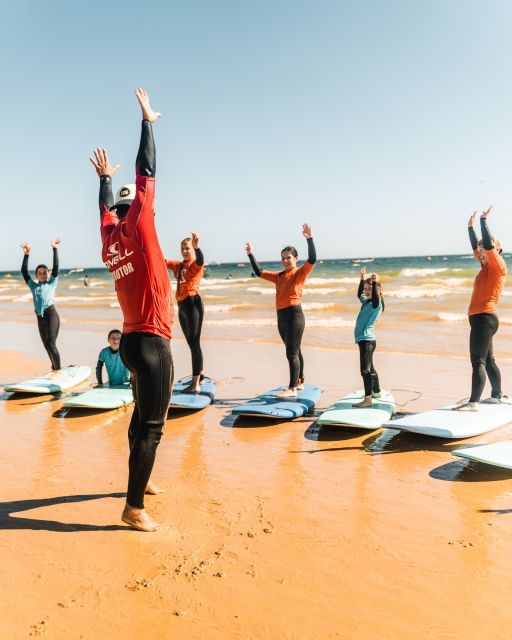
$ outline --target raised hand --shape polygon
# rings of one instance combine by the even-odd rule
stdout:
[[[477,213],[478,212],[474,211],[470,218],[468,222],[468,227],[472,227],[474,226],[477,214]]]
[[[112,166],[109,161],[108,156],[106,149],[98,148],[94,150],[94,158],[89,157],[89,159],[95,168],[97,173],[99,177],[106,175],[112,177],[116,173],[120,166],[121,165]]]
[[[306,223],[305,222],[302,226],[302,233],[305,238],[308,239],[312,238],[312,229],[310,225]]]
[[[155,112],[151,107],[148,93],[142,88],[138,88],[134,91],[141,107],[143,119],[147,120],[152,123],[156,121],[161,116],[161,112]]]
[[[365,280],[366,278],[366,271],[365,267],[362,267],[360,270],[360,276],[361,280]]]
[[[482,212],[481,217],[482,218],[486,219],[490,214],[493,208],[493,205],[491,205],[486,211]]]
[[[55,249],[60,245],[61,241],[60,237],[57,237],[55,240],[51,241],[51,245],[53,249]]]
[[[199,248],[199,245],[200,239],[198,234],[194,232],[191,233],[192,241],[192,246],[194,249],[194,250]]]
[[[30,244],[27,242],[25,242],[20,245],[25,255],[29,255],[30,253]]]
[[[253,248],[251,243],[250,242],[246,242],[245,246],[245,250],[247,254],[248,255],[253,253]]]

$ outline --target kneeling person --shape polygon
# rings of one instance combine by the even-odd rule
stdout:
[[[123,363],[119,351],[121,336],[121,331],[114,329],[109,332],[108,337],[109,346],[101,350],[99,354],[96,370],[97,385],[103,386],[102,374],[103,364],[106,368],[108,377],[108,385],[112,387],[127,384],[130,380],[130,373]]]

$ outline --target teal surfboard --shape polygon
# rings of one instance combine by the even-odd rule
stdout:
[[[215,394],[215,382],[206,376],[200,386],[202,391],[197,394],[183,392],[193,379],[189,376],[179,380],[174,384],[172,396],[170,404],[170,408],[194,410],[200,410],[205,408],[213,402]]]
[[[63,403],[63,407],[70,408],[78,408],[101,409],[107,410],[114,409],[127,405],[133,402],[133,394],[130,385],[126,385],[98,387],[76,396],[67,400]]]
[[[284,399],[276,396],[286,389],[284,387],[280,387],[267,392],[243,404],[239,405],[232,410],[233,415],[273,418],[276,419],[290,419],[299,417],[312,412],[320,398],[321,394],[320,388],[313,385],[305,384],[304,389],[299,391],[296,398],[288,398]]]
[[[462,457],[471,460],[507,469],[512,469],[512,439],[507,441],[499,442],[454,450],[451,452],[455,456]]]
[[[395,403],[392,394],[385,390],[381,390],[381,398],[377,399],[373,399],[371,407],[359,408],[351,406],[362,401],[364,396],[364,390],[358,390],[344,397],[338,402],[323,413],[317,420],[318,425],[335,425],[367,429],[375,429],[381,426],[385,422],[389,421],[395,410]]]
[[[4,387],[5,391],[12,392],[41,394],[55,394],[70,389],[87,380],[92,372],[89,366],[70,366],[59,370],[59,372],[50,378],[48,374]]]

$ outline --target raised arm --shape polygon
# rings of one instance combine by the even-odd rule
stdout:
[[[302,228],[302,232],[304,236],[307,240],[308,250],[308,257],[307,261],[313,265],[316,263],[317,256],[316,255],[316,250],[313,239],[312,234],[312,229],[310,225],[305,223]]]
[[[472,249],[474,252],[477,248],[478,244],[478,239],[476,234],[474,230],[474,225],[477,213],[476,214],[476,210],[471,216],[468,222],[468,229],[469,237]]]
[[[135,93],[141,108],[143,116],[140,142],[136,162],[136,175],[139,176],[154,178],[156,173],[156,152],[152,129],[152,123],[156,121],[161,115],[159,112],[155,112],[151,107],[148,94],[143,88],[137,88]]]
[[[378,308],[378,307],[380,303],[380,298],[378,288],[378,276],[375,272],[371,274],[372,288],[372,306],[374,309]]]
[[[490,250],[494,248],[494,244],[492,238],[488,225],[487,218],[490,213],[492,209],[492,205],[487,211],[483,212],[480,218],[481,230],[483,244],[484,250]]]
[[[362,294],[363,294],[364,288],[364,284],[366,277],[366,270],[363,266],[360,270],[360,279],[357,292],[357,296],[358,300],[360,299]]]
[[[101,386],[103,385],[102,374],[103,363],[104,362],[99,359],[98,359],[96,367],[96,375],[97,383],[100,387]]]
[[[61,242],[61,238],[57,238],[51,242],[51,244],[53,251],[53,263],[51,276],[54,278],[57,278],[59,273],[59,266],[58,247]]]
[[[28,285],[30,278],[28,271],[28,265],[30,249],[30,244],[26,242],[20,245],[23,250],[24,255],[21,268],[21,272],[24,279]]]
[[[112,177],[119,168],[120,165],[112,166],[109,161],[106,149],[98,148],[94,150],[94,157],[89,158],[95,169],[100,179],[99,196],[99,209],[101,214],[110,209],[114,204],[114,199],[112,189]]]
[[[204,264],[204,255],[199,247],[199,243],[200,239],[198,234],[192,231],[192,245],[194,249],[196,257],[195,261],[197,266],[202,267]]]
[[[254,273],[259,277],[261,274],[262,270],[252,252],[253,250],[251,242],[247,242],[245,246],[245,249],[248,256]]]

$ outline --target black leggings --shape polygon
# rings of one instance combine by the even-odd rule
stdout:
[[[497,332],[499,325],[499,321],[497,315],[492,313],[482,313],[469,316],[469,320],[471,329],[470,334],[470,353],[472,368],[472,388],[470,402],[479,402],[486,382],[486,372],[492,388],[492,397],[499,398],[502,396],[501,382],[501,376],[500,371],[495,361],[493,353],[493,336]]]
[[[365,396],[370,396],[374,393],[380,393],[380,388],[378,376],[373,364],[373,355],[376,348],[376,340],[363,340],[358,343],[360,355],[360,371],[363,379]]]
[[[289,388],[295,388],[299,382],[303,382],[304,378],[304,362],[301,350],[301,342],[305,326],[305,318],[300,304],[277,310],[278,327],[279,333],[286,347],[286,355],[289,363],[290,377]]]
[[[197,376],[201,374],[203,370],[203,356],[200,344],[200,339],[204,313],[204,308],[200,295],[189,296],[182,301],[178,302],[179,316],[180,325],[184,334],[191,351],[192,361],[192,375]]]
[[[38,327],[41,339],[51,361],[52,370],[59,370],[61,367],[60,355],[57,349],[56,342],[60,326],[60,319],[54,305],[50,305],[44,312],[42,316],[37,315]]]
[[[130,450],[127,502],[131,507],[144,509],[144,493],[152,472],[157,448],[161,438],[170,402],[173,373],[173,365],[169,340],[154,334],[138,332],[121,335],[120,354],[123,362],[133,375],[132,380],[135,405],[129,427],[128,435]]]

